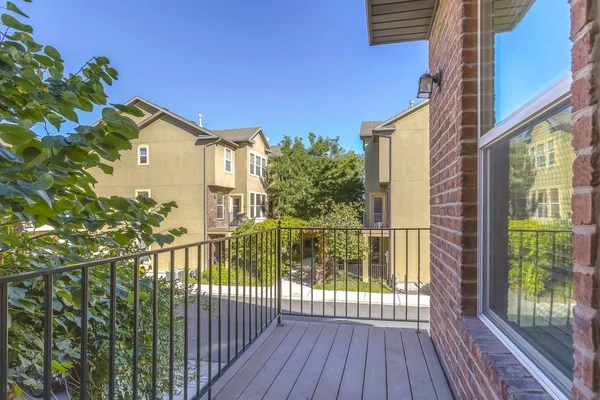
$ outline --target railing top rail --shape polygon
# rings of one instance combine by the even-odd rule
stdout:
[[[76,270],[87,269],[103,265],[110,265],[110,264],[158,254],[168,253],[179,250],[223,242],[235,238],[239,239],[247,236],[267,233],[277,231],[278,227],[265,230],[238,235],[214,239],[168,247],[159,249],[119,256],[67,265],[12,274],[4,276],[0,276],[0,284],[26,280],[45,276],[69,272]],[[15,266],[2,266],[2,269],[19,268]]]
[[[316,231],[329,230],[336,230],[343,231],[347,230],[352,231],[379,231],[384,230],[413,231],[429,231],[430,229],[429,227],[425,228],[397,228],[391,227],[373,228],[365,227],[355,228],[333,227],[283,227],[282,225],[282,229],[287,230],[293,229],[294,230]]]
[[[570,233],[573,231],[570,229],[565,229],[561,230],[557,229],[556,230],[550,229],[541,229],[543,230],[537,229],[510,229],[507,231],[512,232],[518,232],[535,233],[533,232],[542,233]]]

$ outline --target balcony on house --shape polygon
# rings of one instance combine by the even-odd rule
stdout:
[[[20,390],[49,398],[66,399],[85,393],[88,398],[116,398],[118,393],[130,398],[221,399],[341,398],[396,399],[402,398],[447,399],[453,398],[428,332],[430,317],[429,228],[384,228],[384,237],[369,229],[279,228],[52,269],[0,277],[0,322],[9,328],[0,330],[0,384],[9,389],[0,396]],[[561,346],[571,346],[568,281],[573,277],[568,243],[570,231],[509,231],[512,271],[507,306],[512,324],[536,336],[560,353]],[[33,346],[40,352],[40,370],[29,370],[12,344],[16,324],[37,327],[38,333],[30,333]],[[20,319],[13,308],[16,293],[33,282],[40,282],[40,301],[27,319]],[[532,297],[527,291],[540,289],[537,281],[530,282],[523,275],[541,277],[545,274],[564,284],[565,290]],[[60,294],[67,281],[80,283],[74,312],[67,313],[67,301]],[[77,328],[66,335],[63,325],[65,318],[75,320]],[[97,379],[93,372],[103,365],[107,373]],[[159,268],[161,258],[168,260],[166,271]],[[106,279],[106,286],[97,286],[97,279]]]

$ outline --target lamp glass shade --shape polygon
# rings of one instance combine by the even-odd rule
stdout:
[[[417,98],[422,98],[426,99],[430,98],[431,93],[432,93],[433,82],[433,78],[430,74],[426,73],[428,74],[424,74],[419,78],[418,91]]]

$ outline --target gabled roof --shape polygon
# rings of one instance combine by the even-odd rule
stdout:
[[[139,96],[135,96],[124,104],[128,105],[132,105],[139,102],[145,103],[148,106],[156,110],[156,111],[147,118],[139,123],[140,128],[155,120],[159,117],[163,115],[167,115],[175,119],[196,131],[201,134],[216,138],[217,136],[213,133],[207,129],[202,127],[187,119],[179,115],[174,113],[163,107],[157,105]]]
[[[359,135],[361,139],[362,138],[372,137],[373,132],[372,132],[374,128],[375,128],[379,125],[385,121],[363,121],[361,124],[360,133]]]
[[[381,123],[371,130],[375,133],[389,131],[394,130],[394,124],[398,121],[408,116],[421,109],[425,108],[429,104],[429,100],[425,100],[405,110],[385,121]]]
[[[271,146],[271,156],[275,157],[283,155],[282,154],[282,146],[278,145],[274,146]]]
[[[259,135],[260,135],[264,142],[267,152],[271,152],[271,148],[268,143],[268,141],[263,132],[261,127],[250,127],[246,128],[238,128],[218,130],[211,130],[211,132],[220,137],[226,140],[236,143],[243,143],[245,142],[254,143],[254,138]]]

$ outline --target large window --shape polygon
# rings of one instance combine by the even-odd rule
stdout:
[[[481,4],[479,49],[480,73],[479,121],[480,135],[480,197],[482,201],[480,223],[480,278],[481,298],[479,313],[509,343],[508,348],[523,357],[525,364],[549,391],[558,395],[569,393],[572,379],[573,355],[572,325],[573,283],[570,206],[573,159],[570,99],[570,28],[569,5],[566,0],[483,0]]]
[[[258,193],[250,192],[250,218],[254,218],[261,219],[267,217],[267,198],[266,194],[262,193]]]
[[[256,153],[250,153],[250,169],[249,173],[253,176],[267,178],[267,159],[263,156]]]

